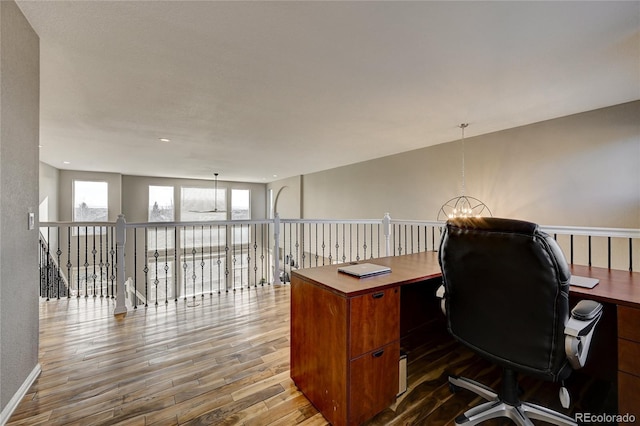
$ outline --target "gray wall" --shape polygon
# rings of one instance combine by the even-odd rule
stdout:
[[[293,177],[277,181],[268,185],[268,189],[272,191],[272,206],[267,207],[271,209],[270,214],[274,214],[274,207],[281,218],[301,218],[303,214],[301,210],[302,206],[300,201],[303,197],[302,192],[302,182],[303,176],[295,176]]]
[[[0,1],[0,240],[0,410],[4,411],[11,399],[38,365],[38,334],[39,330],[37,261],[38,257],[38,229],[27,230],[27,212],[38,213],[38,155],[39,133],[39,39],[16,5],[13,1]]]
[[[46,216],[41,216],[39,220],[58,221],[58,192],[60,176],[60,170],[40,161],[39,166],[39,204],[42,204],[46,199],[47,203],[47,212]]]
[[[546,225],[640,228],[640,101],[624,104],[476,137],[467,137],[473,134],[473,123],[466,129],[465,156],[466,195],[478,198],[489,206],[494,216],[521,218]],[[460,139],[448,143],[302,176],[302,188],[298,191],[283,191],[289,206],[300,203],[300,214],[307,218],[381,218],[387,211],[396,219],[436,220],[440,205],[461,193],[462,173],[461,166],[462,152]],[[291,184],[289,179],[268,184],[276,192],[279,187]],[[295,215],[295,207],[287,209]]]

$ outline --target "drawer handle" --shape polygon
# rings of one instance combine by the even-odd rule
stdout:
[[[375,293],[371,296],[375,299],[378,299],[383,297],[384,296],[384,292],[378,292],[380,293]]]
[[[382,356],[384,352],[384,350],[380,350],[378,351],[373,353],[372,355],[374,358],[378,358]]]

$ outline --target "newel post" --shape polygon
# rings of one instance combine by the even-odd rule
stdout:
[[[392,255],[391,250],[391,220],[390,213],[386,212],[384,216],[383,221],[383,230],[385,238],[385,242],[386,256],[390,256]]]
[[[279,249],[280,227],[280,218],[277,212],[274,215],[274,237],[273,274],[273,284],[281,284],[279,272]]]
[[[119,214],[116,223],[116,304],[114,312],[114,316],[118,317],[122,317],[126,316],[127,310],[125,302],[125,252],[126,230],[126,222],[123,214]]]

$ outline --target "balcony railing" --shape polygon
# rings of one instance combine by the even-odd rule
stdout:
[[[356,220],[319,220],[297,219],[243,220],[204,222],[176,222],[126,223],[122,215],[116,223],[41,222],[40,295],[45,298],[103,297],[116,299],[116,313],[126,312],[125,303],[133,307],[166,304],[172,301],[191,300],[208,295],[239,291],[258,286],[289,283],[292,270],[399,255],[438,250],[443,222],[394,220],[387,215],[382,219]],[[640,238],[640,230],[634,229],[542,226],[543,230],[555,236],[570,263],[631,270],[640,262],[639,251],[633,248]]]

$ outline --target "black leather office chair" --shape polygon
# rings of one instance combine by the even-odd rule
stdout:
[[[455,420],[458,425],[474,425],[490,418],[507,417],[521,425],[532,425],[530,418],[561,425],[576,425],[575,419],[541,406],[519,401],[516,373],[523,373],[550,381],[561,381],[568,377],[572,370],[584,365],[594,327],[602,313],[602,305],[592,301],[580,301],[570,313],[568,300],[570,272],[562,252],[554,239],[538,229],[536,224],[515,220],[495,218],[462,218],[448,221],[440,243],[439,259],[443,274],[443,285],[438,291],[445,312],[450,333],[460,342],[503,368],[502,384],[500,393],[469,379],[451,376],[449,380],[453,390],[461,388],[471,390],[489,401],[469,410]],[[564,397],[563,406],[568,407],[568,395],[563,385],[561,393]]]

